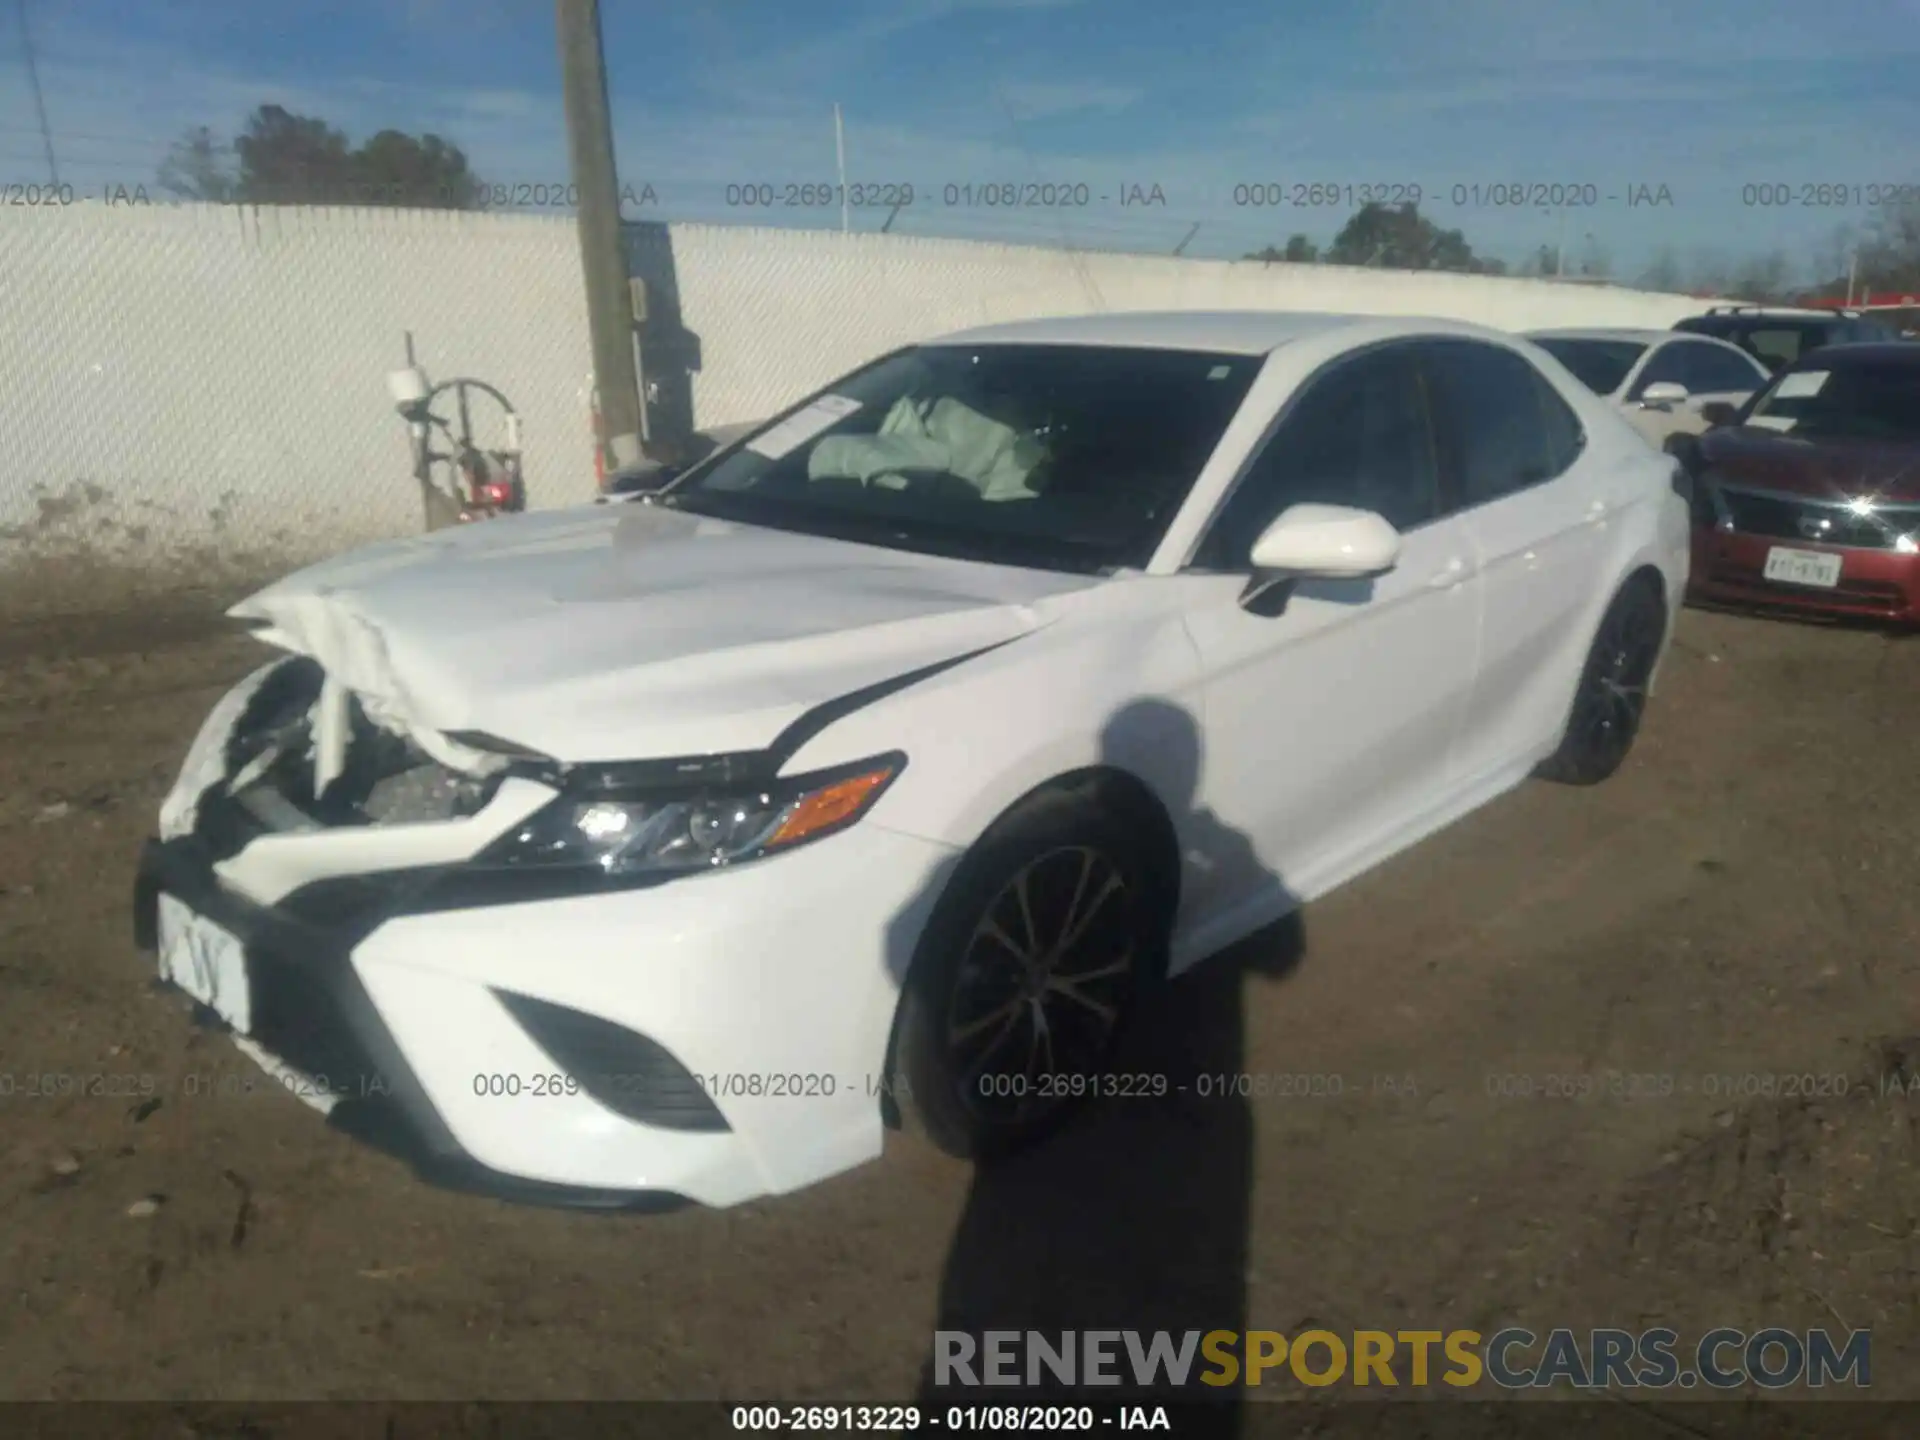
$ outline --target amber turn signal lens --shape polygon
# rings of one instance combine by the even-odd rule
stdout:
[[[891,767],[885,767],[834,782],[805,796],[766,844],[770,848],[793,843],[843,823],[857,816],[873,795],[895,773]]]

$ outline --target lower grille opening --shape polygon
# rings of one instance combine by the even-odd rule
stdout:
[[[534,1042],[595,1101],[625,1118],[661,1128],[700,1133],[723,1133],[730,1128],[700,1080],[663,1047],[647,1037],[594,1016],[505,991],[492,992]]]

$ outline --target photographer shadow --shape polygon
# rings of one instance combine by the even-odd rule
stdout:
[[[1245,1071],[1245,996],[1252,982],[1286,977],[1305,956],[1304,926],[1296,906],[1288,917],[1210,957],[1153,993],[1150,1009],[1131,1030],[1113,1066],[1122,1093],[1089,1101],[1059,1131],[1033,1147],[979,1164],[944,1266],[935,1329],[971,1335],[980,1371],[985,1331],[1041,1332],[1056,1346],[1061,1332],[1136,1331],[1144,1347],[1162,1330],[1178,1348],[1188,1333],[1246,1329],[1251,1190],[1254,1176],[1253,1115],[1234,1080]],[[1202,737],[1192,717],[1179,706],[1150,700],[1117,711],[1103,733],[1103,757],[1116,765],[1138,760],[1144,736],[1186,853],[1203,855],[1221,876],[1275,878],[1259,864],[1250,840],[1198,803]],[[958,1403],[1212,1403],[1179,1424],[1221,1435],[1238,1434],[1241,1398],[1237,1385],[1217,1388],[1198,1383],[1210,1364],[1196,1347],[1186,1384],[1136,1387],[1124,1337],[1110,1342],[1118,1384],[1065,1386],[1042,1373],[1040,1385],[1026,1384],[1024,1336],[1019,1337],[1021,1386],[967,1386],[942,1375],[937,1341],[922,1372],[920,1402],[933,1411]]]

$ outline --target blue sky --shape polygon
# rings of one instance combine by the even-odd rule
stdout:
[[[758,211],[729,201],[728,184],[835,181],[833,104],[844,110],[850,182],[913,184],[916,201],[893,219],[895,231],[1170,252],[1197,223],[1187,254],[1237,255],[1300,231],[1325,242],[1343,221],[1347,186],[1420,185],[1429,217],[1464,231],[1477,250],[1516,261],[1542,242],[1604,255],[1630,276],[1667,248],[1684,263],[1727,262],[1778,249],[1801,270],[1832,269],[1843,232],[1868,218],[1849,186],[1920,184],[1920,0],[1352,0],[1312,5],[1246,0],[680,0],[603,0],[605,35],[622,178],[637,193],[651,185],[660,219],[838,225],[838,209]],[[265,100],[328,119],[357,139],[380,127],[437,131],[463,146],[485,179],[511,183],[565,182],[566,164],[551,0],[27,0],[61,176],[83,190],[150,181],[171,139],[195,123],[230,132]],[[41,181],[46,169],[11,5],[0,16],[0,181]],[[985,182],[1087,186],[1086,208],[1005,211],[949,204],[947,187]],[[1472,202],[1471,186],[1555,184],[1599,203],[1562,212]],[[1329,184],[1339,205],[1255,208],[1237,186]],[[1758,208],[1742,190],[1752,184],[1841,186],[1840,203]],[[1120,206],[1129,186],[1159,187],[1165,205]],[[1640,186],[1672,203],[1628,206]],[[885,210],[853,217],[877,228]]]

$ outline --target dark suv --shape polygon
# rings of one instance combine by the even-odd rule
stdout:
[[[1778,309],[1754,305],[1732,305],[1711,307],[1705,314],[1680,321],[1672,329],[1708,336],[1736,344],[1776,373],[1818,347],[1842,343],[1897,341],[1902,338],[1897,330],[1861,316],[1858,311]]]

